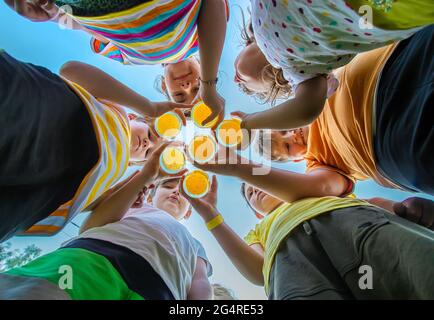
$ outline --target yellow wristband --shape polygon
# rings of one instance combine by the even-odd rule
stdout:
[[[209,231],[211,231],[220,225],[224,222],[223,216],[220,214],[217,215],[217,216],[212,219],[208,222],[207,221],[206,225]]]

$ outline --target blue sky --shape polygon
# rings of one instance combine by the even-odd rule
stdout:
[[[17,59],[46,67],[56,73],[63,63],[72,60],[83,61],[99,67],[151,100],[160,101],[165,98],[154,89],[154,80],[162,71],[160,66],[124,66],[118,63],[94,54],[90,50],[88,34],[77,31],[61,30],[55,23],[33,23],[20,17],[13,12],[1,0],[0,5],[0,46]],[[236,56],[241,48],[240,27],[241,23],[239,7],[246,8],[249,0],[229,0],[231,8],[231,17],[228,28],[227,37],[220,68],[220,76],[221,82],[220,93],[226,98],[227,112],[238,110],[249,112],[258,111],[265,108],[241,93],[233,82],[234,72],[233,64]],[[234,290],[239,299],[265,299],[262,287],[253,286],[238,273],[212,236],[206,229],[203,222],[196,213],[185,224],[196,238],[202,242],[214,267],[214,274],[211,280],[222,284]],[[219,208],[228,224],[240,235],[244,236],[258,222],[239,194],[240,182],[234,178],[218,177],[219,183]],[[21,248],[29,244],[35,244],[47,252],[54,250],[59,247],[61,243],[76,235],[78,230],[74,225],[70,224],[55,237],[47,238],[14,238],[11,242],[15,248]],[[404,200],[409,194],[399,191],[382,188],[369,180],[358,184],[356,188],[357,197],[365,198],[379,196],[396,200]],[[284,168],[303,173],[304,163],[278,165],[277,167]],[[84,214],[75,218],[74,222],[79,225],[84,218]]]

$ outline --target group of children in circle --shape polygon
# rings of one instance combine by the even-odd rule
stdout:
[[[241,273],[253,283],[264,285],[268,294],[274,298],[288,298],[283,279],[293,274],[273,269],[273,265],[285,266],[289,259],[278,260],[279,244],[289,241],[295,228],[326,213],[358,207],[369,216],[373,210],[367,202],[350,197],[358,180],[372,179],[386,187],[434,195],[434,176],[432,162],[433,143],[430,83],[434,6],[423,0],[412,1],[336,0],[251,0],[251,20],[243,25],[242,36],[246,44],[235,60],[235,81],[242,91],[272,105],[271,109],[251,114],[236,112],[225,120],[225,100],[217,91],[218,72],[229,16],[229,0],[173,0],[127,1],[118,8],[97,1],[4,0],[9,7],[30,20],[59,22],[66,17],[72,21],[72,27],[92,35],[91,49],[96,53],[124,64],[162,64],[164,71],[159,88],[169,101],[152,102],[95,67],[79,62],[67,62],[60,70],[61,78],[50,75],[62,84],[51,90],[63,98],[64,110],[82,109],[89,124],[88,140],[80,142],[94,156],[85,161],[80,158],[80,174],[72,178],[47,154],[39,151],[27,174],[15,164],[20,155],[8,154],[0,168],[11,180],[6,182],[10,192],[37,176],[38,161],[53,169],[40,181],[37,190],[49,190],[42,195],[34,192],[18,203],[0,194],[0,214],[4,222],[1,226],[0,242],[19,234],[35,236],[56,234],[81,211],[93,210],[83,229],[98,239],[98,228],[118,228],[128,218],[127,207],[153,185],[153,196],[165,188],[174,190],[173,203],[180,204],[178,179],[172,186],[170,176],[181,178],[183,190]],[[243,179],[242,194],[261,222],[246,238],[247,246],[224,222],[216,207],[217,179],[208,177],[207,171]],[[307,172],[303,174],[272,168],[266,177],[251,173],[258,165],[251,161],[240,167],[211,162],[222,147],[237,151],[251,141],[243,133],[257,130],[255,141],[261,155],[275,161],[306,161]],[[45,84],[44,71],[0,52],[0,65],[18,85],[13,88],[35,88],[27,83],[38,79]],[[194,136],[186,147],[175,142],[185,121],[184,112],[191,109],[190,117],[196,126],[216,132]],[[375,198],[371,202],[391,212],[408,217],[423,206],[413,202],[394,203]],[[373,22],[368,30],[361,29],[359,7],[367,4],[373,12]],[[432,247],[432,235],[422,239],[411,227],[394,233],[407,233],[427,248]],[[124,174],[129,165],[144,165],[141,171],[119,185],[114,185]],[[174,275],[168,281],[177,286],[193,279],[193,266],[181,280]],[[430,215],[419,212],[417,222],[430,229],[434,224]],[[19,102],[0,106],[13,115],[23,107]],[[189,256],[194,265],[201,249],[186,236],[195,253]],[[41,132],[50,131],[48,124],[37,122],[40,116],[28,114],[38,125]],[[198,168],[184,175],[188,159]],[[62,154],[66,147],[58,142],[50,147]],[[55,188],[46,181],[54,181],[54,171],[57,179],[65,182]],[[423,256],[419,255],[414,266],[424,266]],[[53,102],[47,99],[40,103],[49,110]],[[187,297],[186,288],[182,287],[176,297]],[[6,219],[9,208],[14,208],[14,219]],[[64,12],[60,8],[65,5],[72,6],[72,12]],[[143,252],[132,239],[128,246]],[[381,261],[374,258],[371,262],[387,269]],[[57,198],[45,196],[55,191],[62,195]],[[105,220],[112,214],[119,225]],[[177,219],[188,215],[186,203],[182,217],[172,214]],[[15,102],[23,92],[17,92],[10,101]],[[79,164],[71,160],[67,167],[75,168]],[[51,204],[37,207],[33,204],[38,201]],[[412,152],[404,152],[402,144],[408,145]],[[114,199],[119,202],[115,206],[106,204]],[[37,77],[29,77],[36,68]],[[27,275],[21,270],[14,275]],[[411,282],[403,272],[400,276]],[[124,107],[136,113],[128,114]],[[262,143],[268,139],[268,149]],[[272,130],[268,137],[265,129]]]

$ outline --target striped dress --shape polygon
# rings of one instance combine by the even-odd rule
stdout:
[[[64,79],[81,99],[87,108],[95,131],[99,149],[99,160],[92,169],[86,176],[72,199],[60,207],[48,217],[40,221],[24,232],[21,236],[51,236],[61,231],[64,226],[79,213],[97,199],[123,176],[129,164],[130,131],[129,122],[117,109],[106,102],[102,103],[92,96],[85,90],[78,85]]]
[[[198,52],[198,35],[197,24],[202,0],[152,0],[127,10],[96,17],[88,17],[72,16],[73,19],[95,36],[91,42],[91,47],[94,52],[125,64],[154,64],[175,63],[186,59]],[[228,6],[226,2],[227,16],[228,14]],[[102,41],[98,39],[105,39],[108,41]]]

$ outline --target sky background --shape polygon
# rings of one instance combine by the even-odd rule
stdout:
[[[89,43],[90,36],[80,31],[61,30],[55,23],[33,23],[22,18],[12,11],[1,0],[0,5],[0,46],[17,59],[46,67],[56,74],[64,62],[72,60],[82,61],[97,66],[153,101],[160,101],[165,99],[154,87],[154,79],[163,72],[160,66],[124,66],[119,63],[92,53]],[[253,99],[242,94],[233,81],[234,75],[234,60],[241,48],[241,19],[240,8],[246,9],[250,0],[229,0],[231,12],[226,41],[220,67],[220,93],[226,100],[227,115],[232,111],[257,112],[268,106],[256,103]],[[250,284],[233,266],[212,236],[206,229],[202,220],[196,213],[185,224],[191,232],[204,246],[214,268],[214,274],[210,281],[219,283],[233,290],[239,299],[266,299],[263,288]],[[228,224],[242,237],[259,222],[249,209],[240,194],[240,182],[234,178],[220,177],[218,178],[219,186],[219,201],[218,206]],[[23,248],[30,244],[36,244],[45,253],[55,250],[65,241],[78,234],[78,228],[70,223],[64,230],[54,237],[44,238],[36,237],[14,238],[10,241],[15,249]],[[357,183],[355,194],[362,199],[379,196],[396,200],[403,200],[411,194],[383,188],[371,181]],[[274,166],[300,172],[304,172],[304,163],[289,163]],[[72,221],[79,226],[84,219],[86,214],[81,214]]]

